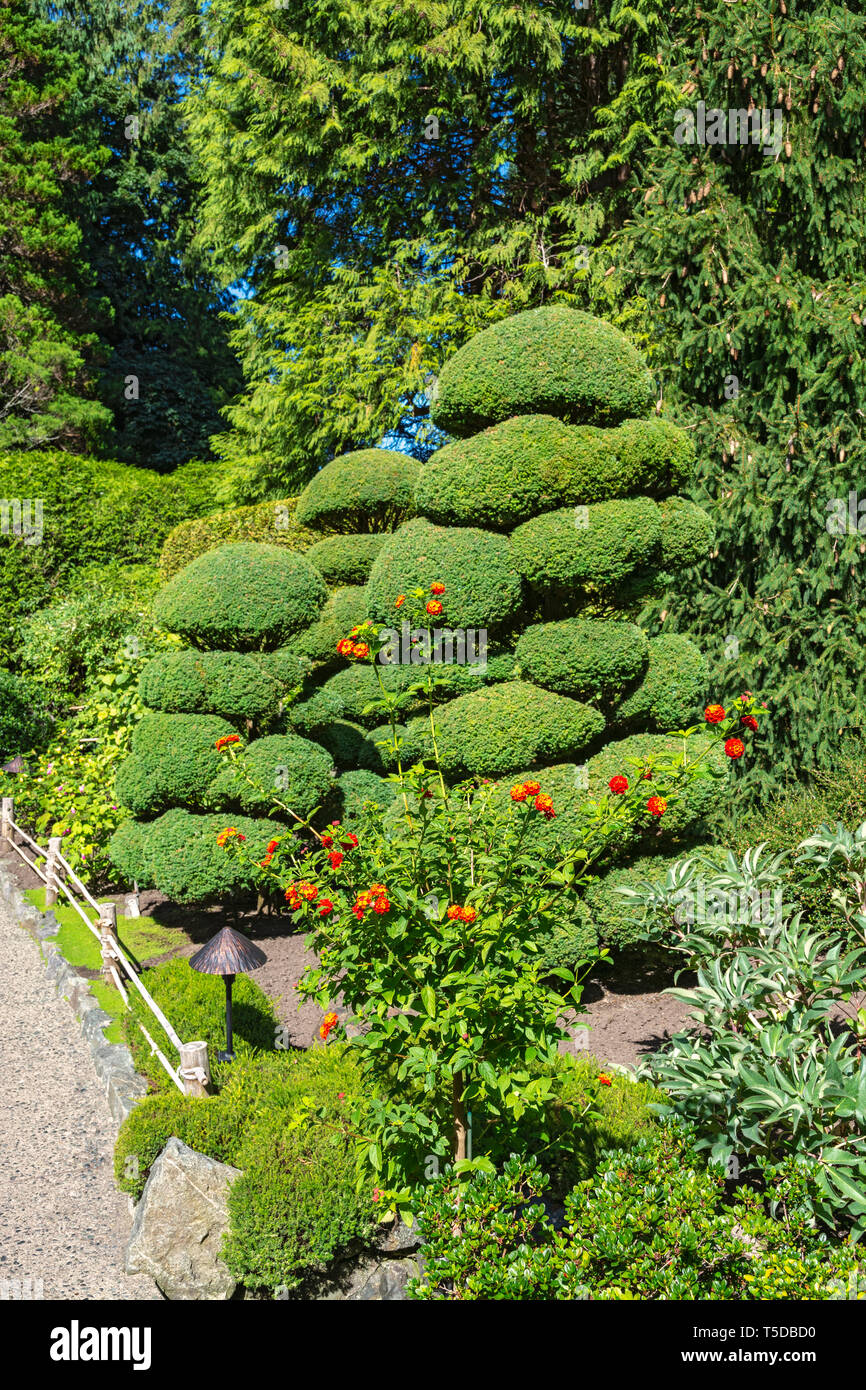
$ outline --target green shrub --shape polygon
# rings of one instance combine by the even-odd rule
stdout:
[[[245,871],[240,863],[217,844],[217,835],[227,825],[225,813],[199,815],[176,807],[149,824],[138,826],[138,839],[124,825],[117,831],[109,846],[109,853],[114,863],[115,839],[119,842],[117,868],[139,885],[148,884],[177,903],[205,903],[253,886],[252,872]],[[263,858],[267,844],[273,837],[285,835],[286,827],[275,820],[231,816],[231,824],[246,838],[254,860]],[[142,857],[139,864],[134,857],[139,846]]]
[[[381,723],[381,710],[363,713],[371,702],[381,699],[381,690],[376,672],[370,664],[365,662],[339,670],[325,680],[310,698],[294,705],[289,713],[293,723],[302,732],[318,731],[335,721],[348,721],[363,725]],[[418,667],[397,665],[378,666],[381,681],[387,690],[403,691],[418,680]]]
[[[27,752],[45,741],[51,729],[51,723],[43,693],[31,682],[15,675],[9,671],[0,669],[0,759],[5,761],[20,753]]]
[[[678,855],[650,854],[640,856],[623,865],[613,867],[584,891],[584,898],[586,907],[600,943],[615,952],[621,951],[646,938],[644,906],[619,892],[619,888],[633,888],[644,882],[661,882],[672,865],[681,857],[681,850]]]
[[[318,618],[328,596],[321,574],[303,557],[277,546],[244,542],[226,545],[198,557],[163,587],[154,602],[154,615],[168,629],[179,634],[193,646],[231,650],[262,650],[283,645],[289,636]]]
[[[193,970],[186,959],[177,958],[142,972],[141,981],[181,1039],[207,1042],[214,1084],[219,1085],[233,1064],[218,1063],[217,1052],[225,1047],[225,990],[222,978]],[[277,1020],[273,1004],[258,984],[249,975],[237,975],[233,987],[233,1011],[234,1049],[239,1059],[275,1049]],[[174,1092],[174,1083],[152,1051],[139,1025],[143,1025],[171,1063],[177,1065],[177,1052],[138,991],[129,990],[130,1010],[123,1017],[124,1032],[136,1069],[159,1091]]]
[[[564,509],[538,516],[515,529],[510,540],[510,561],[532,588],[541,592],[573,591],[590,585],[599,589],[610,589],[629,577],[635,570],[656,565],[660,557],[661,525],[658,505],[649,498],[634,498],[599,503],[588,507],[585,513]]]
[[[606,701],[614,698],[647,668],[649,645],[644,632],[632,623],[573,618],[561,622],[530,626],[517,641],[516,655],[521,673],[537,684],[558,693],[595,701]]]
[[[140,691],[144,703],[153,709],[166,712],[206,713],[261,721],[276,712],[280,698],[280,686],[260,657],[232,652],[203,652],[186,650],[162,654],[148,663],[141,674]]]
[[[155,561],[167,532],[182,519],[203,515],[212,507],[211,467],[193,462],[164,477],[147,469],[78,456],[59,450],[0,453],[0,497],[10,501],[10,530],[16,522],[14,499],[18,499],[22,536],[8,535],[0,546],[0,658],[17,658],[20,641],[19,624],[68,586],[76,570],[88,566],[122,567]],[[41,502],[42,521],[33,505],[28,516],[25,499]],[[27,528],[33,538],[41,531],[40,543],[27,542]]]
[[[723,752],[717,745],[705,761],[708,773],[714,772],[718,775],[698,778],[677,800],[671,803],[654,833],[663,837],[694,836],[700,832],[703,822],[720,813],[720,784],[718,778],[727,775],[729,764]],[[626,775],[631,782],[637,773],[628,760],[633,759],[644,762],[655,753],[676,752],[683,750],[683,739],[670,735],[643,733],[608,743],[588,761],[589,797],[595,800],[612,795],[607,786],[614,775]],[[707,746],[708,737],[699,733],[689,740],[687,750],[690,759],[696,758]],[[652,795],[651,782],[647,782],[647,798]]]
[[[425,1272],[410,1284],[410,1297],[438,1301],[469,1299],[639,1301],[823,1300],[839,1296],[838,1289],[857,1285],[860,1267],[855,1247],[830,1242],[807,1222],[800,1198],[810,1177],[790,1167],[767,1171],[767,1178],[780,1184],[780,1219],[767,1215],[761,1193],[742,1188],[729,1201],[724,1168],[707,1169],[694,1150],[688,1133],[666,1126],[640,1138],[632,1148],[609,1150],[594,1177],[581,1183],[567,1196],[564,1228],[557,1230],[542,1202],[549,1184],[536,1161],[511,1156],[502,1174],[475,1173],[469,1182],[460,1182],[460,1222],[454,1221],[457,1180],[449,1174],[419,1194],[418,1222]]]
[[[451,629],[492,628],[508,623],[518,612],[522,599],[522,583],[509,555],[508,541],[505,537],[473,528],[445,528],[435,526],[421,518],[415,518],[388,537],[373,566],[367,588],[369,617],[399,627],[394,606],[397,596],[418,587],[428,589],[432,582],[441,581],[447,585],[444,614],[437,625]]]
[[[443,769],[450,778],[468,775],[499,776],[521,767],[561,761],[586,749],[606,725],[602,715],[588,706],[521,681],[511,681],[487,687],[457,698],[436,710],[437,738]],[[428,722],[420,718],[407,724],[407,755],[415,760],[432,755]]]
[[[282,546],[297,553],[304,553],[316,543],[318,536],[298,524],[295,517],[297,497],[214,512],[205,517],[182,522],[170,532],[163,543],[159,564],[161,580],[167,581],[198,556],[232,542],[259,542]]]
[[[153,888],[153,881],[149,874],[145,843],[148,826],[129,818],[122,821],[110,837],[109,846],[110,860],[122,880],[130,885],[136,883],[139,889]]]
[[[300,689],[310,670],[310,662],[298,654],[295,641],[290,646],[277,648],[270,652],[252,654],[254,658],[267,675],[276,682],[282,697],[294,696]]]
[[[639,354],[619,330],[602,320],[564,306],[554,305],[517,314],[476,335],[449,360],[440,374],[431,409],[434,424],[446,432],[462,438],[517,414],[549,414],[573,423],[614,424],[627,417],[644,415],[650,405],[652,381]]]
[[[373,802],[384,810],[393,803],[398,793],[396,786],[370,770],[356,768],[342,773],[337,779],[327,809],[328,818],[349,822],[359,814],[366,802]]]
[[[714,524],[708,513],[689,500],[678,497],[670,497],[659,502],[662,532],[661,543],[661,562],[664,570],[676,574],[698,563],[706,558],[711,548],[714,536]]]
[[[546,969],[552,972],[562,968],[577,973],[598,955],[600,945],[596,926],[585,903],[569,894],[562,904],[560,920],[554,929],[541,935],[538,940],[542,961]]]
[[[384,543],[385,533],[371,533],[355,535],[336,535],[317,542],[307,553],[307,557],[319,570],[329,585],[362,585],[366,583],[374,561]]]
[[[414,491],[420,466],[410,455],[386,449],[365,449],[344,455],[329,462],[314,476],[298,499],[297,517],[300,524],[321,530],[348,533],[380,532],[391,530],[414,512]]]
[[[706,659],[698,648],[686,638],[676,633],[649,640],[649,664],[638,685],[621,702],[611,716],[613,721],[626,724],[650,724],[661,729],[683,728],[698,720],[706,696],[708,677]]]
[[[218,807],[238,809],[250,814],[266,814],[274,812],[273,797],[277,797],[304,818],[309,815],[331,794],[334,771],[330,755],[317,744],[293,734],[281,734],[264,737],[247,744],[235,763],[227,762],[210,788],[210,802]],[[248,774],[252,784],[244,778],[244,771]],[[259,787],[271,789],[268,793],[260,791]]]
[[[182,804],[202,810],[207,804],[208,789],[222,769],[222,758],[214,746],[218,738],[236,733],[233,726],[218,716],[174,714],[148,714],[141,719],[133,732],[130,755],[121,765],[117,773],[116,792],[118,800],[136,816],[150,818],[173,805]]]
[[[568,505],[595,503],[635,494],[660,497],[689,481],[694,449],[686,432],[658,418],[625,421],[619,428],[568,426],[548,415],[516,416],[467,439],[450,444],[434,454],[421,471],[416,492],[417,511],[432,521],[446,525],[474,525],[505,532],[538,514]]]
[[[365,620],[368,608],[366,587],[362,585],[351,585],[335,589],[329,597],[320,618],[303,632],[299,633],[294,643],[294,650],[303,658],[315,663],[330,664],[337,660],[337,644],[352,628]]]

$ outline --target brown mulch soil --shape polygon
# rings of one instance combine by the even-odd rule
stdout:
[[[584,983],[582,1021],[590,1027],[574,1029],[576,1054],[593,1055],[602,1062],[634,1066],[643,1055],[657,1049],[688,1021],[687,1006],[662,992],[674,983],[675,961],[659,956],[653,960],[636,951],[620,957],[614,964],[598,968]],[[265,953],[268,961],[253,976],[274,1002],[281,1022],[286,1025],[288,1046],[309,1046],[317,1039],[322,1011],[310,1001],[298,1007],[294,986],[314,957],[304,946],[304,934],[292,933],[285,917],[272,917],[251,909],[228,913],[222,908],[201,909],[178,906],[154,891],[140,893],[140,913],[177,932],[177,948],[138,963],[145,968],[177,956],[190,956],[228,922],[255,941]],[[0,850],[0,863],[5,871],[13,874],[22,890],[40,886],[41,882],[13,851]],[[120,914],[124,911],[126,894],[96,893],[95,898],[115,900]],[[688,978],[678,982],[688,987]],[[88,976],[98,972],[81,970]]]

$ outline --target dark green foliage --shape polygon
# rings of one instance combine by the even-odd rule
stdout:
[[[707,662],[701,651],[688,639],[677,633],[651,639],[649,643],[649,664],[637,687],[625,696],[611,716],[613,722],[639,725],[648,723],[658,729],[671,730],[686,727],[698,721],[707,693]]]
[[[38,746],[47,737],[51,724],[43,693],[29,681],[21,678],[4,669],[0,669],[0,760],[4,761]]]
[[[348,634],[351,628],[363,622],[367,615],[367,591],[364,585],[350,585],[335,590],[329,597],[320,618],[307,629],[298,634],[294,644],[295,650],[309,661],[329,664],[338,660],[337,643]]]
[[[376,672],[367,661],[343,668],[332,675],[306,700],[292,707],[290,714],[293,724],[306,733],[337,720],[347,720],[362,724],[376,724],[381,722],[382,710],[364,713],[365,708],[373,701],[381,699],[381,690]],[[417,681],[419,667],[391,665],[378,667],[379,675],[386,689],[393,691],[403,690]]]
[[[121,822],[111,838],[109,851],[111,862],[117,871],[122,881],[131,885],[137,882],[140,889],[154,887],[146,861],[145,842],[148,826],[131,818]]]
[[[294,641],[291,646],[279,647],[269,652],[253,654],[255,660],[268,677],[275,681],[283,697],[292,695],[299,690],[305,677],[309,671],[309,662],[297,653]]]
[[[474,525],[507,531],[537,514],[567,505],[588,504],[632,494],[660,496],[689,481],[694,449],[686,433],[657,418],[625,421],[619,428],[568,426],[550,416],[532,414],[515,417],[437,451],[423,467],[415,494],[418,512],[439,524]]]
[[[420,465],[408,455],[385,449],[366,449],[343,455],[326,464],[313,478],[298,498],[297,517],[299,524],[321,530],[345,533],[381,532],[391,530],[413,513],[415,487]]]
[[[171,530],[165,539],[160,556],[160,573],[163,580],[168,580],[198,556],[230,542],[253,541],[282,546],[298,553],[304,553],[318,541],[317,534],[298,525],[295,516],[297,498],[290,498],[211,513],[207,516],[182,522]]]
[[[165,585],[156,598],[153,612],[163,625],[196,646],[243,650],[261,650],[283,645],[289,636],[315,620],[326,602],[327,593],[321,574],[303,557],[281,547],[240,541],[201,555]]]
[[[452,778],[474,773],[484,776],[500,776],[522,767],[561,761],[585,750],[606,726],[602,715],[588,706],[521,681],[509,681],[466,694],[436,710],[437,738],[443,769]],[[430,736],[427,722],[418,718],[407,725],[407,751],[411,757],[430,757]]]
[[[342,770],[362,769],[378,774],[396,770],[396,760],[385,748],[377,746],[377,740],[391,739],[391,729],[389,725],[366,731],[360,724],[347,720],[335,719],[314,727],[313,738],[329,752],[336,766]],[[398,736],[404,732],[403,726],[397,725]]]
[[[649,652],[647,638],[641,629],[630,623],[573,618],[561,622],[533,626],[526,629],[517,642],[516,656],[522,675],[537,684],[558,693],[592,701],[604,701],[614,698],[646,669]]]
[[[208,788],[222,768],[222,758],[214,746],[218,738],[236,733],[234,727],[223,719],[212,715],[159,713],[145,715],[136,726],[132,736],[130,756],[120,765],[116,781],[116,794],[119,802],[137,816],[149,819],[172,806],[181,804],[197,810],[207,806]]]
[[[140,689],[143,702],[153,709],[169,712],[205,713],[256,720],[262,720],[275,713],[280,700],[280,688],[274,676],[268,673],[265,662],[255,656],[231,652],[201,652],[185,650],[163,654],[151,660],[141,673]]]
[[[388,782],[384,778],[369,770],[356,769],[343,772],[336,781],[332,799],[328,805],[328,813],[334,812],[331,818],[349,822],[361,812],[365,803],[369,801],[373,802],[384,810],[393,803],[398,793],[396,785]]]
[[[644,415],[649,407],[653,383],[640,356],[623,334],[605,321],[559,304],[513,316],[475,336],[443,367],[432,407],[432,419],[440,429],[462,437],[518,414],[551,414],[572,423],[615,424],[627,417]]]
[[[533,588],[543,593],[575,590],[590,585],[600,589],[608,589],[619,584],[638,569],[651,567],[657,563],[660,555],[661,525],[658,505],[647,497],[598,503],[581,510],[565,509],[548,513],[519,526],[510,537],[511,562]]]
[[[84,130],[68,116],[79,91],[86,87],[86,74],[65,45],[57,25],[37,16],[28,0],[4,0],[0,17],[0,187],[3,211],[3,232],[0,247],[0,448],[82,447],[103,433],[110,414],[92,399],[92,382],[84,359],[95,341],[82,300],[88,274],[82,251],[80,230],[64,205],[71,184],[79,198],[81,185],[96,175],[107,154],[93,131]],[[2,498],[42,496],[33,486],[21,493],[0,492]]]
[[[195,77],[198,61],[195,19],[177,0],[150,0],[146,7],[129,0],[39,0],[64,51],[77,56],[83,80],[64,106],[64,122],[103,149],[101,165],[84,190],[75,189],[69,203],[82,232],[82,252],[91,268],[87,322],[99,332],[99,397],[114,419],[107,445],[112,455],[166,472],[190,456],[207,456],[209,435],[220,425],[219,411],[242,385],[240,370],[227,345],[227,328],[219,315],[231,307],[231,296],[216,285],[205,248],[192,247],[196,226],[194,170],[180,104]],[[124,392],[131,374],[138,380],[138,399],[128,399]],[[130,129],[132,115],[139,127]]]
[[[336,535],[317,542],[307,553],[307,557],[319,570],[329,585],[365,585],[375,559],[382,547],[385,537],[382,532],[354,535]]]
[[[216,1054],[225,1044],[225,990],[222,978],[194,971],[186,959],[175,959],[142,972],[142,982],[182,1039],[207,1041],[213,1065],[213,1080],[218,1086],[231,1068],[216,1061]],[[273,1004],[253,978],[239,974],[233,984],[233,1024],[238,1060],[250,1058],[257,1053],[274,1049],[277,1020]],[[130,990],[130,1012],[123,1017],[124,1032],[137,1070],[161,1091],[175,1096],[174,1084],[152,1051],[139,1026],[142,1022],[168,1059],[177,1054],[167,1036],[137,991]],[[140,1164],[150,1166],[151,1154],[140,1154]]]
[[[608,783],[614,775],[626,775],[631,783],[638,773],[628,760],[635,759],[644,763],[655,753],[672,752],[681,753],[684,745],[681,738],[659,734],[642,733],[609,743],[588,761],[589,795],[592,799],[609,796]],[[697,780],[669,806],[660,825],[651,833],[674,838],[698,833],[702,822],[718,817],[722,814],[721,795],[731,795],[727,782],[708,775]],[[701,765],[718,773],[728,773],[729,761],[717,744]],[[708,736],[699,733],[688,740],[687,751],[690,760],[698,757],[706,749]],[[653,794],[652,781],[646,781],[647,799]]]
[[[552,971],[561,967],[573,972],[582,970],[597,954],[599,949],[598,932],[592,915],[584,902],[570,893],[563,899],[560,920],[554,929],[538,938],[542,961],[546,968]]]
[[[150,471],[50,450],[0,453],[0,498],[10,500],[9,533],[0,542],[0,653],[18,659],[20,642],[19,624],[58,593],[73,588],[76,572],[88,565],[116,569],[155,560],[166,533],[183,518],[203,515],[212,504],[209,469],[202,463],[191,463],[165,478]],[[21,502],[17,518],[22,534],[14,535],[16,516],[12,499]],[[36,498],[41,502],[41,518],[36,508]],[[26,498],[33,503],[28,513]]]
[[[673,855],[650,854],[637,857],[622,865],[617,865],[584,891],[584,905],[601,944],[617,952],[640,942],[645,935],[643,906],[616,891],[620,888],[632,888],[643,882],[663,881],[668,870],[686,852],[690,855],[697,852],[698,846],[689,846],[687,851],[680,850]]]
[[[442,528],[416,517],[389,537],[374,564],[368,584],[369,617],[397,626],[394,603],[399,594],[417,587],[427,588],[437,580],[447,584],[444,615],[436,623],[443,628],[490,628],[507,623],[519,610],[523,592],[520,576],[512,563],[506,537],[473,528]]]
[[[175,807],[150,824],[139,826],[137,835],[131,833],[124,824],[118,831],[118,868],[131,879],[148,884],[178,903],[204,903],[253,886],[251,876],[242,870],[237,859],[217,844],[217,836],[226,825],[226,813],[200,815]],[[247,840],[247,848],[255,859],[262,859],[269,839],[285,834],[285,826],[271,819],[253,819],[234,815],[230,822]],[[114,843],[113,839],[108,850],[114,863]],[[141,860],[135,858],[140,848]]]
[[[706,558],[712,544],[714,535],[713,520],[706,511],[686,499],[671,496],[659,503],[662,530],[661,547],[661,563],[663,569],[675,574],[700,562]]]
[[[237,768],[230,761],[210,787],[210,800],[213,805],[240,810],[250,814],[283,814],[272,805],[274,796],[287,805],[299,816],[306,817],[325,800],[332,788],[333,764],[327,752],[317,744],[293,734],[266,736],[249,743],[237,757]],[[243,776],[245,770],[252,780],[253,786]],[[265,793],[258,791],[259,786],[269,790]]]

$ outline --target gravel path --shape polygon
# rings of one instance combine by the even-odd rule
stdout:
[[[112,1151],[116,1130],[71,1007],[49,987],[36,941],[10,917],[8,908],[0,902],[0,1299],[16,1297],[16,1287],[4,1281],[21,1280],[23,1295],[54,1300],[132,1300],[161,1298],[152,1280],[123,1273],[124,1248],[131,1224],[127,1197],[115,1189],[112,1172]]]

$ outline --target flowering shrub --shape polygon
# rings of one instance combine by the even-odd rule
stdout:
[[[256,868],[262,890],[283,895],[291,913],[306,925],[320,964],[305,974],[298,991],[328,1010],[320,1031],[323,1040],[345,1028],[369,1070],[392,1080],[391,1096],[376,1100],[357,1138],[360,1181],[372,1166],[382,1203],[404,1207],[427,1154],[455,1160],[458,1173],[493,1167],[487,1159],[469,1157],[470,1113],[480,1111],[505,1130],[528,1112],[540,1112],[550,1097],[551,1078],[532,1070],[536,1063],[553,1064],[566,1033],[561,1014],[567,1006],[579,1007],[583,970],[555,969],[556,985],[546,975],[538,943],[627,826],[660,818],[683,786],[710,772],[704,752],[689,760],[687,732],[680,753],[655,757],[638,765],[619,796],[587,803],[570,841],[543,858],[526,851],[527,835],[534,823],[556,821],[556,806],[540,780],[526,779],[501,798],[495,784],[474,780],[447,787],[439,760],[434,705],[435,677],[429,668],[413,687],[397,693],[385,689],[367,710],[387,718],[399,792],[398,814],[384,835],[379,812],[367,809],[350,833],[337,822],[319,834],[285,802],[274,801],[296,823],[296,832],[276,840]],[[434,766],[403,766],[397,718],[406,701],[426,700]],[[342,655],[380,670],[376,657],[385,643],[376,625],[367,620],[339,641]],[[430,588],[397,597],[420,617],[430,604]],[[226,852],[245,856],[235,837],[225,837]],[[245,773],[237,745],[223,751]],[[732,719],[719,723],[719,738],[729,735]],[[331,1006],[342,1000],[342,1022]]]

